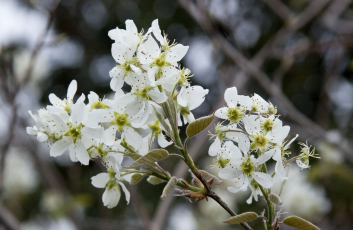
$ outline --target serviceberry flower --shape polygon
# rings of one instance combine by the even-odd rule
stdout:
[[[298,143],[301,145],[301,151],[299,157],[296,161],[297,165],[301,168],[301,170],[308,168],[310,168],[309,163],[309,158],[311,157],[315,158],[320,159],[319,155],[317,154],[315,154],[315,148],[311,149],[312,146],[310,146],[306,143],[307,144],[302,143]]]

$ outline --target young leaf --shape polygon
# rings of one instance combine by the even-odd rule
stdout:
[[[259,217],[258,216],[255,212],[247,212],[234,216],[228,219],[223,221],[224,223],[231,224],[238,224],[251,221]]]
[[[313,224],[308,221],[297,216],[289,216],[283,220],[283,223],[291,227],[302,230],[319,230],[319,228]]]
[[[157,162],[168,157],[169,156],[167,151],[163,149],[155,149],[146,154],[147,155],[142,156],[130,165],[128,168],[135,168],[144,167],[155,168],[155,162]]]
[[[210,125],[214,118],[214,116],[213,114],[208,116],[202,117],[196,120],[189,124],[186,130],[186,135],[187,133],[188,138],[190,138],[195,135],[197,134],[206,128]]]
[[[270,193],[269,196],[269,200],[273,203],[277,205],[281,205],[283,203],[279,196],[275,195],[277,194]]]
[[[136,173],[137,174],[133,174],[131,178],[130,185],[134,185],[138,183],[140,180],[141,182],[141,180],[144,176],[142,174]]]
[[[173,135],[172,131],[171,131],[170,127],[165,120],[163,115],[160,113],[159,113],[157,109],[153,106],[153,108],[158,119],[163,127],[169,135]]]
[[[147,180],[150,184],[155,185],[165,182],[163,180],[159,178],[154,176],[150,176]]]
[[[207,181],[211,179],[213,179],[213,180],[212,184],[215,185],[219,185],[223,183],[224,182],[215,176],[211,174],[206,171],[202,170],[199,170],[199,171],[204,179],[206,179],[206,181]]]
[[[176,177],[172,177],[168,182],[164,188],[162,193],[161,198],[163,200],[170,194],[176,185],[177,183],[177,179]]]

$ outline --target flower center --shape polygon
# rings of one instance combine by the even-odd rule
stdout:
[[[106,109],[110,107],[106,105],[99,101],[95,103],[90,107],[93,109]]]
[[[230,121],[234,123],[237,123],[243,118],[244,114],[244,113],[237,108],[230,108],[228,109],[228,113],[227,115]]]
[[[246,176],[251,176],[254,171],[255,171],[255,167],[252,162],[250,158],[248,158],[247,161],[246,161],[241,164],[241,168],[243,172]]]
[[[230,159],[228,158],[220,157],[217,159],[217,163],[219,167],[224,168],[225,168],[230,161]]]
[[[154,88],[152,87],[146,87],[141,90],[137,90],[133,93],[137,96],[136,97],[145,99],[150,100],[152,100],[148,94],[148,92],[149,92]]]
[[[82,135],[81,134],[81,128],[83,127],[82,124],[81,124],[76,127],[71,126],[68,132],[63,135],[66,136],[72,139],[75,144],[78,140],[80,140]]]
[[[155,61],[155,65],[159,67],[164,67],[166,63],[167,62],[163,59],[165,58],[157,58]]]
[[[271,120],[266,120],[265,122],[261,124],[261,128],[267,133],[273,130],[274,124]]]
[[[186,107],[181,107],[180,109],[180,113],[183,115],[189,115],[190,113],[190,109],[187,105]]]
[[[128,114],[120,114],[116,112],[114,112],[114,117],[115,117],[112,123],[110,124],[115,125],[119,126],[118,127],[119,132],[123,132],[123,128],[126,126],[128,126],[131,124],[128,121]]]
[[[152,132],[153,135],[157,137],[162,131],[160,127],[160,123],[159,120],[156,120],[154,124],[155,125],[148,125],[148,126]]]

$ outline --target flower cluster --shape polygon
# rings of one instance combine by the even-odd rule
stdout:
[[[117,28],[109,31],[108,35],[114,42],[111,49],[112,55],[116,62],[116,66],[109,72],[111,79],[110,85],[115,94],[114,99],[101,98],[94,92],[90,92],[87,103],[86,98],[83,94],[74,102],[77,87],[77,83],[74,79],[68,87],[67,98],[62,100],[54,94],[49,94],[49,99],[52,105],[48,105],[45,109],[40,109],[36,115],[29,112],[35,122],[35,126],[27,128],[27,133],[36,136],[38,141],[47,143],[50,147],[50,156],[57,157],[68,151],[71,161],[78,161],[84,165],[88,165],[91,159],[99,157],[107,168],[107,173],[101,173],[91,179],[94,187],[106,189],[103,195],[103,204],[109,208],[116,207],[120,198],[120,188],[121,186],[129,203],[129,193],[122,182],[121,165],[123,158],[127,151],[143,156],[150,150],[152,142],[156,139],[160,147],[164,148],[173,143],[164,136],[164,129],[156,115],[156,111],[163,113],[161,106],[168,98],[172,98],[176,106],[177,118],[177,125],[182,125],[196,120],[191,111],[201,105],[209,91],[199,86],[190,86],[189,80],[192,75],[189,69],[183,68],[178,64],[188,51],[188,46],[169,42],[166,36],[162,34],[158,24],[158,20],[154,20],[151,27],[146,33],[138,32],[137,28],[132,20],[126,20],[126,29]],[[125,92],[121,89],[125,83],[131,86],[131,92]],[[138,129],[150,130],[148,134],[143,136],[139,133]]]
[[[82,94],[75,100],[77,83],[74,79],[67,89],[67,98],[61,99],[54,94],[48,95],[51,105],[39,110],[37,115],[29,112],[36,125],[27,128],[27,133],[36,136],[38,141],[47,143],[50,148],[50,155],[56,157],[68,152],[71,160],[87,166],[92,158],[100,158],[108,171],[92,177],[92,185],[98,188],[105,188],[102,199],[104,205],[110,208],[117,206],[123,189],[128,204],[131,196],[123,183],[124,179],[134,185],[145,176],[149,176],[147,181],[152,184],[168,182],[161,196],[163,200],[177,186],[184,188],[182,196],[193,198],[200,200],[212,195],[205,187],[221,183],[217,178],[205,171],[197,169],[190,156],[186,145],[190,139],[208,126],[216,116],[224,120],[215,126],[214,140],[209,149],[209,155],[215,156],[215,165],[220,168],[219,177],[234,180],[234,186],[227,189],[234,193],[247,190],[249,186],[252,192],[247,202],[251,203],[253,199],[258,200],[258,195],[275,196],[269,192],[275,181],[283,181],[287,179],[285,167],[295,160],[301,169],[309,168],[309,157],[319,158],[311,147],[302,143],[300,155],[290,158],[288,148],[297,136],[290,140],[286,140],[291,127],[282,124],[275,106],[258,95],[248,96],[238,95],[236,87],[228,88],[225,92],[226,106],[219,109],[212,115],[195,120],[192,111],[203,103],[209,91],[200,86],[190,86],[191,70],[181,67],[179,62],[187,53],[188,47],[174,42],[170,43],[159,27],[158,20],[154,20],[146,33],[138,31],[132,20],[126,20],[126,29],[112,29],[108,34],[113,41],[111,52],[117,64],[109,73],[111,80],[110,85],[114,93],[114,98],[101,98],[92,91],[87,97]],[[197,179],[199,185],[189,184],[184,180],[173,177],[165,170],[159,166],[157,162],[173,155],[182,158]],[[187,138],[183,145],[181,140],[178,127],[188,123]],[[162,149],[174,144],[182,155],[171,154]],[[135,161],[127,168],[122,167],[123,157],[129,157]],[[270,169],[270,158],[275,162],[274,173],[269,175]],[[152,143],[156,140],[161,149],[152,149]],[[123,91],[123,85],[129,85],[131,89],[128,93]],[[269,215],[269,223],[272,219],[273,211]],[[273,204],[268,204],[271,210]]]
[[[287,179],[285,168],[294,158],[300,168],[309,168],[309,157],[318,157],[307,145],[302,144],[302,150],[300,155],[291,159],[287,159],[291,152],[287,151],[290,145],[298,136],[297,134],[293,139],[286,141],[290,128],[289,126],[283,126],[282,122],[279,118],[276,107],[270,102],[266,102],[263,98],[256,94],[250,97],[248,96],[238,95],[236,87],[226,89],[224,98],[228,106],[219,109],[215,112],[215,116],[225,120],[221,123],[217,124],[215,128],[215,133],[210,135],[216,138],[209,149],[209,156],[216,156],[215,165],[220,168],[219,177],[226,179],[235,179],[234,187],[228,187],[229,191],[235,193],[246,190],[249,186],[252,192],[247,202],[251,203],[253,197],[257,202],[261,188],[270,189],[276,181],[282,181]],[[274,174],[268,174],[267,163],[272,158],[275,162]]]

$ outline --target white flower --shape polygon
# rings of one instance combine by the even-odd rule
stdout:
[[[182,115],[184,119],[184,124],[190,123],[195,120],[194,115],[190,111],[198,107],[203,103],[205,99],[205,95],[207,95],[209,91],[208,89],[204,89],[200,86],[193,86],[191,87],[182,87],[177,97],[177,101],[180,106],[178,117],[178,124],[182,126],[180,115]]]
[[[48,122],[39,116],[37,115],[33,115],[31,111],[29,111],[29,113],[33,119],[35,123],[35,126],[31,127],[27,127],[26,130],[28,134],[36,136],[38,141],[40,142],[44,142],[48,140],[48,135],[50,135],[52,133]]]
[[[167,37],[165,36],[166,35],[162,36],[160,28],[158,23],[158,19],[156,19],[152,22],[152,26],[151,28],[153,33],[156,38],[160,43],[162,47],[165,46],[163,47],[168,47],[169,44],[168,41]]]
[[[306,142],[306,144],[302,143],[298,143],[301,145],[301,151],[299,157],[296,161],[297,165],[302,169],[310,168],[309,163],[309,158],[311,157],[320,159],[321,158],[317,155],[319,154],[315,154],[315,148],[311,149],[311,145],[310,147]]]
[[[116,136],[116,132],[119,131],[122,135],[122,139],[125,139],[125,141],[136,149],[140,148],[142,141],[142,137],[136,132],[134,128],[139,127],[141,118],[143,118],[144,114],[138,113],[139,109],[135,107],[126,105],[131,101],[127,94],[119,98],[114,100],[111,104],[111,109],[100,109],[92,111],[90,115],[91,119],[97,122],[108,122],[110,126],[104,132],[104,139],[106,145],[112,145],[115,141]]]
[[[233,158],[229,162],[226,167],[220,170],[219,176],[224,179],[230,179],[237,178],[235,187],[228,187],[229,192],[237,192],[241,190],[245,190],[249,185],[251,179],[253,179],[265,188],[270,188],[274,182],[273,178],[269,175],[261,172],[257,172],[257,167],[266,162],[273,156],[274,152],[272,149],[257,158],[251,155],[246,154],[243,156],[237,146],[233,146],[232,149],[228,148],[227,147],[226,151],[232,151]]]
[[[112,69],[109,73],[109,74],[112,79],[110,83],[111,89],[115,91],[121,89],[124,83],[124,78],[127,83],[131,85],[134,83],[133,80],[134,77],[141,74],[141,69],[140,69],[135,65],[139,65],[138,59],[132,57],[136,51],[122,44],[116,43],[115,42],[112,46],[112,53],[113,57],[118,64],[117,66]]]
[[[275,144],[281,146],[284,140],[287,136],[290,130],[290,126],[282,126],[282,121],[277,118],[273,116],[268,118],[264,118],[260,116],[254,115],[250,115],[243,118],[244,127],[247,132],[252,143],[250,147],[251,150],[258,150],[264,152]]]
[[[155,84],[155,80],[157,80],[163,76],[163,70],[172,66],[177,66],[177,62],[179,62],[185,55],[189,47],[178,44],[168,48],[168,49],[163,52],[156,42],[152,36],[149,36],[146,42],[140,45],[138,49],[137,56],[141,64],[145,66],[148,71],[148,77],[153,85]],[[157,79],[155,78],[157,74]]]
[[[103,127],[91,128],[84,125],[83,120],[85,116],[85,110],[86,106],[82,101],[78,101],[72,106],[71,111],[70,122],[66,124],[62,120],[60,123],[60,119],[56,119],[57,132],[63,133],[62,139],[54,143],[51,147],[50,151],[50,155],[54,157],[62,155],[68,149],[70,153],[70,157],[74,162],[76,159],[85,165],[88,165],[90,157],[86,149],[94,144],[94,139],[99,138],[103,135]]]
[[[253,197],[254,199],[257,203],[258,199],[258,195],[262,196],[262,193],[260,188],[257,182],[253,179],[250,182],[250,186],[249,186],[251,190],[251,194],[249,198],[246,200],[247,204],[251,204],[252,202]]]
[[[111,169],[106,173],[101,173],[91,178],[92,182],[92,185],[98,188],[105,188],[105,190],[102,197],[103,204],[109,208],[113,208],[116,207],[120,199],[121,195],[120,185],[123,190],[124,191],[127,203],[129,203],[130,199],[130,194],[129,192],[123,183],[117,178],[116,177],[116,173]]]
[[[62,116],[64,120],[68,118],[68,117],[71,112],[71,108],[73,104],[73,99],[77,90],[77,84],[76,80],[72,80],[68,87],[67,94],[67,99],[62,100],[58,98],[55,94],[51,93],[49,96],[49,100],[53,106],[47,106],[47,110],[51,113],[60,114],[60,116]],[[84,96],[82,99],[83,94],[78,100],[84,100]]]
[[[214,157],[217,153],[218,149],[222,148],[221,147],[221,142],[225,139],[231,140],[238,143],[238,146],[241,151],[245,154],[247,154],[249,150],[250,146],[250,141],[247,135],[241,129],[237,128],[237,124],[233,124],[226,126],[222,126],[221,124],[217,124],[217,125],[215,129],[216,133],[215,136],[216,136],[215,140],[211,145],[209,149],[209,155]]]
[[[157,138],[158,143],[160,147],[165,148],[173,143],[172,141],[168,141],[166,140],[164,135],[162,132],[162,128],[160,124],[159,120],[154,120],[156,121],[152,124],[148,125],[149,129],[151,130],[151,134],[149,134],[150,142],[152,142],[154,138]]]
[[[136,26],[133,20],[126,20],[125,22],[126,26],[126,30],[117,28],[113,29],[108,32],[108,36],[118,44],[122,44],[129,48],[134,52],[136,51],[138,45],[141,40]]]
[[[263,99],[262,97],[255,93],[251,98],[253,102],[250,110],[253,112],[264,113],[268,112],[270,104]],[[272,103],[271,105],[273,106]]]
[[[241,121],[245,114],[246,110],[248,110],[251,108],[252,102],[251,98],[247,96],[239,95],[238,94],[236,86],[231,88],[229,88],[225,91],[224,98],[227,104],[227,107],[223,107],[219,109],[215,112],[215,116],[219,117],[219,118],[228,120],[235,124],[236,124],[240,121]]]

